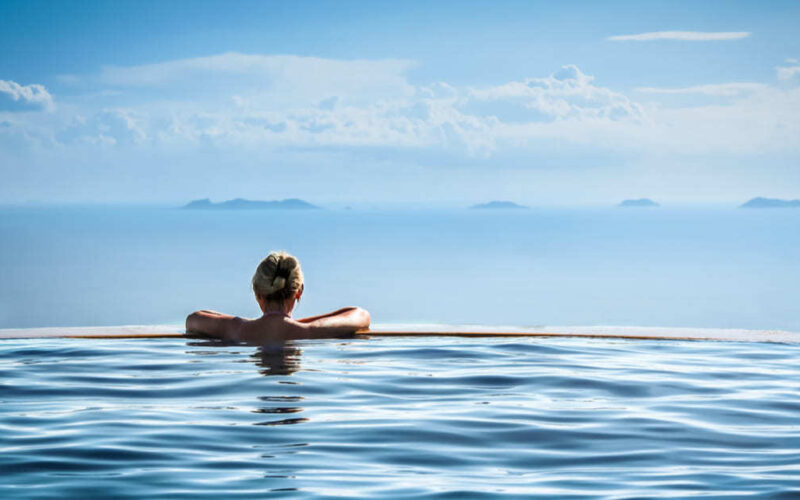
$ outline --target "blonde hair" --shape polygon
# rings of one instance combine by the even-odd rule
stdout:
[[[267,301],[282,301],[292,297],[303,287],[303,274],[298,260],[294,256],[282,251],[271,252],[271,253],[259,263],[252,280],[253,290],[257,297]]]

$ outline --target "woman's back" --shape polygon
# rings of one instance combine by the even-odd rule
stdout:
[[[233,342],[259,343],[303,339],[348,337],[361,330],[368,330],[371,315],[365,310],[357,307],[348,307],[323,315],[296,320],[286,315],[277,315],[267,314],[255,319],[247,319],[207,310],[197,311],[187,317],[186,326],[187,333],[198,333],[211,337]]]
[[[303,276],[298,259],[284,252],[271,252],[258,266],[252,280],[252,285],[256,300],[263,314],[260,318],[247,319],[207,310],[196,311],[188,316],[186,322],[187,333],[197,333],[229,341],[255,343],[314,338],[330,338],[350,336],[360,330],[366,330],[370,323],[370,315],[366,310],[356,307],[349,307],[321,315],[295,320],[291,316],[304,291]]]

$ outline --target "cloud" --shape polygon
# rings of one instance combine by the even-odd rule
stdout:
[[[76,86],[48,113],[0,113],[0,164],[11,181],[0,185],[0,194],[21,198],[43,191],[41,186],[70,184],[87,199],[97,196],[97,186],[109,186],[108,198],[171,197],[190,180],[198,197],[208,188],[227,189],[231,197],[274,187],[276,197],[289,185],[306,194],[307,178],[326,178],[335,187],[344,171],[362,173],[371,193],[377,182],[387,186],[386,195],[402,197],[416,190],[395,191],[394,181],[412,177],[430,187],[431,179],[474,175],[507,180],[519,175],[585,182],[591,177],[601,183],[636,168],[651,182],[654,167],[665,177],[683,168],[687,179],[729,179],[733,163],[747,164],[748,175],[781,179],[782,184],[797,184],[796,164],[800,154],[800,90],[796,77],[771,83],[733,82],[671,88],[643,87],[636,92],[621,92],[574,65],[531,73],[525,78],[473,86],[441,82],[416,83],[409,75],[413,61],[355,61],[284,56],[223,55],[122,68],[106,68],[93,75],[77,75]],[[673,95],[692,96],[675,107]],[[326,196],[320,180],[314,189]],[[12,165],[38,165],[18,170]],[[787,60],[781,67],[798,65]]]
[[[542,122],[573,119],[579,120],[596,119],[607,120],[638,119],[642,117],[642,109],[624,95],[593,84],[594,78],[581,72],[575,65],[567,65],[548,77],[530,78],[523,81],[511,82],[503,85],[469,91],[467,102],[461,107],[472,113],[482,116],[496,116],[504,121],[519,122],[519,121]]]
[[[176,130],[181,130],[187,140],[193,141],[209,139],[241,145],[254,144],[291,145],[299,147],[383,147],[440,149],[486,157],[497,150],[497,144],[507,141],[520,143],[520,124],[542,125],[542,130],[528,129],[528,133],[541,136],[550,135],[548,126],[559,121],[564,129],[577,129],[586,124],[599,128],[612,122],[644,119],[641,107],[623,95],[593,84],[593,77],[583,73],[575,66],[569,65],[546,77],[536,77],[485,88],[459,88],[443,83],[414,87],[411,95],[386,95],[381,99],[361,105],[353,105],[350,96],[306,107],[302,102],[283,111],[249,103],[232,113],[224,112],[181,116]]]
[[[412,84],[407,74],[415,63],[407,61],[354,61],[285,56],[221,55],[124,68],[106,68],[93,77],[97,86],[60,104],[57,113],[24,117],[12,123],[17,137],[35,137],[39,144],[90,145],[111,150],[171,150],[192,151],[200,148],[244,152],[255,158],[282,150],[345,150],[353,152],[381,149],[440,158],[484,159],[530,151],[568,150],[568,146],[627,154],[645,151],[688,151],[727,154],[733,151],[794,150],[799,146],[791,134],[800,132],[799,90],[792,84],[773,86],[749,81],[676,88],[641,87],[631,96],[604,86],[575,65],[566,65],[551,74],[478,87],[452,85],[445,82]],[[657,102],[658,95],[699,95],[691,107],[671,108]],[[644,104],[633,97],[649,93],[653,98]],[[203,94],[210,81],[220,85]],[[722,103],[705,97],[726,97]]]
[[[63,143],[83,143],[99,145],[142,144],[147,139],[146,124],[146,118],[139,113],[126,109],[102,109],[88,117],[80,115],[74,116],[70,123],[58,131],[56,139]]]
[[[663,31],[659,32],[650,32],[637,34],[610,36],[605,40],[614,41],[644,41],[667,40],[690,41],[710,41],[733,40],[746,38],[750,36],[751,32],[704,32],[682,31]]]
[[[638,120],[644,115],[641,108],[622,94],[594,85],[594,78],[571,64],[546,77],[535,77],[485,88],[455,87],[443,82],[415,86],[409,83],[406,74],[413,64],[407,61],[350,61],[284,56],[222,55],[126,68],[105,68],[98,79],[106,85],[126,88],[122,96],[106,95],[106,99],[129,99],[129,95],[157,96],[136,104],[105,106],[69,123],[56,135],[59,141],[118,145],[145,142],[191,144],[210,143],[225,147],[269,148],[370,147],[423,148],[486,156],[496,150],[497,142],[505,140],[505,130],[519,123],[536,123]],[[215,79],[226,84],[214,90],[213,96],[191,95],[190,90]],[[518,141],[518,131],[511,132],[512,141]]]
[[[32,84],[23,86],[13,81],[5,80],[0,80],[0,110],[11,111],[53,110],[53,99],[44,86],[37,84]]]
[[[652,94],[699,94],[711,96],[731,97],[766,89],[767,85],[759,83],[743,82],[733,82],[735,83],[710,84],[679,88],[669,88],[641,87],[634,89],[638,92]]]
[[[231,52],[212,56],[184,59],[130,67],[107,66],[95,77],[98,83],[106,87],[136,89],[151,89],[162,97],[179,98],[211,98],[215,96],[236,94],[240,99],[240,104],[249,103],[254,106],[285,107],[286,103],[310,105],[340,95],[340,104],[372,102],[378,99],[412,94],[414,89],[407,81],[406,73],[415,65],[414,61],[394,59],[372,60],[347,60],[287,55],[262,55]]]
[[[786,62],[794,65],[788,66],[780,66],[776,67],[777,72],[777,76],[779,80],[792,80],[795,76],[800,75],[800,65],[797,64],[797,60],[791,59],[787,59]]]

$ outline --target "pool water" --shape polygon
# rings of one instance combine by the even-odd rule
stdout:
[[[795,498],[800,491],[800,354],[799,344],[604,340],[600,339],[402,337],[343,340],[302,341],[283,346],[229,346],[187,339],[115,340],[38,339],[0,340],[0,498],[266,498],[469,498],[717,496]]]

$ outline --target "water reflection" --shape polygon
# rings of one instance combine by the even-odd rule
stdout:
[[[250,355],[250,359],[260,368],[259,373],[266,376],[280,375],[287,376],[297,372],[300,368],[300,358],[303,351],[296,347],[292,341],[276,342],[257,346],[256,350]],[[229,347],[251,345],[251,344],[225,342],[217,339],[189,340],[186,345],[193,347]],[[193,350],[189,353],[196,355],[236,354],[237,350],[221,351],[216,349],[208,351]]]
[[[300,360],[302,352],[293,342],[278,342],[258,346],[250,355],[242,359],[243,362],[252,362],[258,369],[258,373],[267,377],[279,376],[275,383],[264,386],[273,389],[283,387],[287,391],[291,390],[288,386],[301,385],[294,381],[283,380],[279,377],[287,377],[297,372],[301,367]],[[299,405],[305,398],[298,395],[273,394],[269,395],[258,396],[259,406],[249,412],[258,414],[275,415],[297,414],[303,412],[303,407]],[[187,345],[195,347],[230,347],[244,345],[214,340],[189,341]],[[309,419],[294,417],[257,422],[253,425],[271,426],[303,423]],[[242,351],[233,350],[216,349],[201,351],[197,350],[189,351],[196,355],[207,356],[222,355],[226,354],[240,356]]]
[[[259,371],[262,375],[269,376],[279,375],[286,376],[290,375],[296,372],[300,369],[300,358],[303,351],[290,342],[259,346],[251,356],[251,358],[257,366],[261,368]]]
[[[300,370],[300,358],[303,351],[290,342],[259,346],[250,358],[259,368],[259,373],[265,376],[288,376]],[[258,397],[259,401],[269,404],[252,410],[253,413],[273,415],[280,415],[302,413],[303,407],[291,403],[299,403],[303,401],[303,396],[269,395]],[[254,425],[267,426],[289,425],[307,422],[307,418],[297,417],[280,418],[255,423]]]

